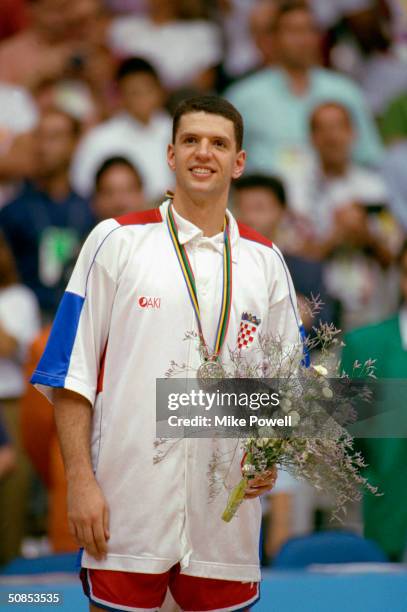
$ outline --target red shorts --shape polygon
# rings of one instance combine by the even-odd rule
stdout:
[[[115,611],[153,612],[159,609],[163,603],[168,589],[181,609],[186,612],[226,612],[242,610],[259,600],[259,584],[204,578],[189,576],[180,573],[180,566],[178,564],[163,574],[145,574],[117,571],[82,568],[80,575],[84,592],[92,603],[102,608]]]

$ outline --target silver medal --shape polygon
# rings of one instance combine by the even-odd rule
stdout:
[[[197,373],[197,377],[201,382],[206,381],[209,379],[221,379],[225,377],[225,373],[223,367],[216,361],[212,360],[208,360],[201,364],[198,369]]]

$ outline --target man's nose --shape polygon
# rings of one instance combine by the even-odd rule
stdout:
[[[200,141],[197,151],[197,155],[201,158],[208,158],[211,153],[209,140],[204,139]]]

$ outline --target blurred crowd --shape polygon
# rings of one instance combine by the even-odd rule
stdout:
[[[345,331],[352,345],[355,329],[380,329],[381,321],[397,320],[399,370],[382,372],[381,376],[407,378],[407,288],[406,284],[407,190],[407,1],[399,0],[1,0],[0,11],[0,565],[22,553],[30,554],[27,536],[47,535],[47,544],[54,552],[75,549],[64,516],[65,495],[62,464],[50,407],[26,382],[44,346],[51,322],[79,249],[91,228],[102,219],[159,205],[174,181],[166,163],[166,147],[171,138],[171,114],[178,102],[194,94],[216,93],[229,99],[243,115],[248,158],[246,174],[232,187],[231,206],[236,216],[275,242],[283,251],[294,280],[305,326],[309,333],[315,323],[304,304],[311,295],[320,296],[324,304],[320,317]],[[271,559],[287,536],[316,528],[315,499],[284,476],[269,502],[266,554]],[[391,559],[401,560],[407,536],[407,516],[396,517],[398,536],[372,533]],[[376,472],[387,484],[407,459],[406,439],[397,446],[382,449],[391,456],[388,473]],[[391,523],[397,504],[384,504],[374,520]],[[368,342],[380,364],[389,348],[372,337]],[[389,499],[406,494],[407,485],[398,480]]]

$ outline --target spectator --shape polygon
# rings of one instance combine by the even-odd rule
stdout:
[[[371,484],[379,487],[382,496],[376,497],[367,493],[364,497],[363,510],[365,536],[375,540],[388,555],[392,561],[401,561],[407,544],[407,490],[405,468],[407,461],[407,441],[404,437],[396,438],[385,437],[385,429],[381,428],[384,437],[358,439],[358,445],[363,454],[368,465],[365,475]],[[351,374],[356,360],[362,363],[369,359],[375,360],[375,375],[380,379],[405,379],[407,374],[407,242],[402,248],[400,260],[402,305],[399,311],[391,318],[374,325],[355,330],[345,337],[345,346],[342,358],[342,365],[345,371]],[[392,405],[391,410],[406,407]],[[392,422],[392,432],[397,424]],[[389,422],[384,419],[384,427]]]
[[[15,450],[15,467],[13,473],[5,480],[0,483],[0,565],[19,555],[21,542],[24,534],[24,523],[29,486],[30,468],[26,457],[22,449],[19,422],[20,409],[19,400],[24,390],[25,384],[23,372],[23,366],[26,350],[39,330],[39,313],[36,299],[30,290],[18,283],[14,259],[4,239],[0,233],[0,391],[1,415],[4,419]]]
[[[79,125],[72,117],[55,108],[42,115],[35,136],[35,152],[36,168],[34,177],[26,182],[17,198],[0,211],[0,226],[4,232],[16,259],[19,274],[23,282],[33,290],[37,297],[44,314],[48,316],[53,314],[58,303],[60,295],[60,283],[64,264],[73,254],[94,223],[88,202],[72,191],[69,181],[69,166],[79,132]]]
[[[0,80],[22,85],[30,89],[34,87],[45,79],[59,78],[71,74],[76,65],[76,58],[80,55],[89,47],[88,42],[93,41],[99,28],[98,18],[101,10],[100,5],[100,0],[29,0],[29,7],[30,27],[3,42],[0,47]]]
[[[38,115],[35,103],[29,94],[22,88],[2,82],[0,82],[0,209],[5,202],[13,197],[16,191],[18,181],[27,174],[33,173],[34,161],[31,144],[32,138],[30,133],[37,123]]]
[[[407,234],[407,140],[401,142],[393,144],[386,152],[383,162],[383,175],[387,185],[389,193],[389,204],[393,213],[400,223]]]
[[[343,311],[341,325],[347,329],[369,322],[374,322],[393,311],[397,300],[397,284],[394,271],[389,267],[401,244],[401,233],[387,207],[387,192],[380,175],[354,164],[351,160],[352,144],[355,134],[351,115],[344,105],[328,102],[317,107],[311,117],[310,123],[315,159],[303,168],[303,172],[296,176],[291,175],[291,192],[293,207],[303,220],[303,251],[319,259],[330,258],[325,264],[325,284],[330,295],[341,303]]]
[[[95,193],[93,199],[93,208],[95,215],[99,221],[137,211],[145,209],[146,205],[141,177],[139,173],[136,169],[126,158],[120,157],[113,157],[106,160],[99,169],[96,174],[95,181]]]
[[[246,148],[248,152],[248,170],[277,171],[290,170],[301,165],[309,152],[308,129],[308,117],[315,105],[327,99],[340,101],[350,108],[355,118],[358,136],[355,141],[354,155],[357,160],[364,163],[378,163],[381,153],[381,147],[376,129],[360,91],[356,85],[348,79],[332,71],[314,67],[318,54],[318,37],[312,14],[306,3],[300,0],[280,5],[270,30],[277,67],[266,68],[234,85],[227,95],[243,114],[246,128]]]
[[[129,15],[116,17],[111,25],[110,34],[111,47],[116,54],[123,57],[135,55],[144,57],[150,61],[156,69],[163,84],[169,91],[188,86],[208,90],[213,87],[215,80],[214,67],[222,60],[222,51],[219,31],[213,23],[200,18],[199,3],[181,0],[148,0],[149,14],[144,16],[138,15]],[[198,3],[198,11],[193,9]]]
[[[171,119],[163,109],[163,92],[155,70],[148,62],[140,58],[130,58],[122,63],[118,70],[117,80],[123,103],[124,111],[114,116],[109,120],[99,125],[89,132],[79,144],[72,165],[72,183],[77,192],[84,196],[89,196],[93,192],[96,170],[107,158],[118,155],[125,157],[139,169],[142,176],[147,198],[151,200],[161,197],[172,184],[172,176],[166,162],[165,151],[171,137]]]
[[[310,129],[313,154],[298,172],[287,173],[286,177],[290,190],[291,203],[295,211],[301,214],[312,222],[314,232],[321,236],[326,236],[333,227],[335,211],[356,200],[368,204],[376,204],[385,202],[387,198],[385,184],[378,173],[354,163],[351,158],[353,143],[356,137],[356,131],[351,113],[345,105],[331,100],[316,106],[310,118]]]
[[[238,219],[248,225],[277,244],[283,253],[297,291],[297,297],[300,310],[305,329],[310,332],[314,322],[305,301],[312,296],[319,296],[323,304],[318,315],[319,319],[331,323],[333,319],[333,305],[326,292],[323,280],[323,268],[320,262],[308,260],[296,255],[296,246],[300,231],[295,216],[291,213],[284,185],[277,177],[253,174],[244,176],[234,183],[234,206]]]
[[[285,250],[283,246],[284,237],[283,236],[282,223],[285,219],[287,208],[286,196],[284,187],[279,178],[266,175],[254,174],[252,175],[246,175],[234,183],[234,205],[239,220],[248,225],[274,242],[283,250]]]

